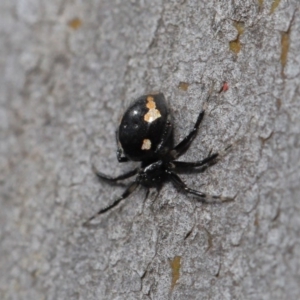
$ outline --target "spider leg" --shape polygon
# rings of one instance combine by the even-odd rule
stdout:
[[[175,187],[189,194],[192,194],[200,198],[197,200],[204,203],[226,202],[231,201],[235,199],[230,197],[225,197],[218,195],[209,195],[200,191],[195,190],[188,187],[187,186],[175,172],[170,171],[168,172],[169,176],[170,181],[171,180]]]
[[[199,114],[196,122],[193,128],[187,136],[172,150],[170,152],[171,157],[175,160],[177,158],[182,155],[187,151],[190,146],[192,142],[195,138],[197,134],[200,124],[203,119],[205,112],[207,103],[208,103],[210,96],[210,94],[209,94],[202,109]]]
[[[192,142],[195,138],[197,134],[200,124],[203,119],[205,112],[205,111],[203,108],[198,116],[197,120],[193,128],[189,134],[172,150],[171,149],[171,153],[170,153],[173,159],[175,159],[182,155],[187,151],[190,146]]]
[[[94,172],[98,178],[98,179],[103,180],[105,180],[113,182],[120,180],[126,179],[133,176],[137,174],[138,170],[138,168],[131,170],[125,173],[115,177],[110,176],[98,171],[94,166],[92,167]]]
[[[83,226],[85,226],[92,220],[97,216],[104,213],[117,206],[120,202],[126,198],[138,187],[139,183],[135,181],[136,182],[131,183],[120,197],[117,199],[110,205],[98,211],[98,213],[97,213],[91,217],[85,222],[84,222]]]
[[[144,208],[146,200],[147,200],[150,193],[150,189],[148,188],[146,188],[146,191],[145,196],[143,200],[142,209],[142,213],[144,210]]]
[[[122,163],[123,162],[128,162],[128,158],[124,156],[121,155],[123,155],[123,151],[119,148],[118,147],[117,153],[117,157],[118,161]]]
[[[194,162],[192,162],[172,161],[171,164],[172,165],[174,169],[183,170],[181,171],[190,170],[199,167],[203,167],[196,170],[202,172],[206,170],[209,167],[215,164],[220,158],[224,157],[227,153],[232,147],[232,145],[229,145],[222,151],[211,154],[210,150],[209,156],[202,160]]]
[[[187,170],[192,168],[201,167],[201,166],[206,168],[205,169],[211,165],[216,159],[219,155],[218,153],[215,153],[211,155],[200,161],[192,162],[173,161],[172,163],[176,169],[177,168],[183,170]]]
[[[123,151],[120,145],[118,135],[118,129],[115,133],[116,141],[118,149],[117,150],[117,157],[118,161],[122,163],[123,162],[128,162],[128,158],[127,157],[123,155]]]
[[[184,162],[180,162],[180,165],[176,166],[174,164],[174,169],[176,172],[183,173],[189,172],[190,173],[203,173],[210,167],[216,164],[217,162],[216,160],[206,164],[199,167],[198,166],[196,167],[191,166],[188,164],[192,164],[194,163]],[[181,164],[182,163],[184,164]]]

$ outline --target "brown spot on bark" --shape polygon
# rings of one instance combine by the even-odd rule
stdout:
[[[242,22],[235,22],[234,25],[236,28],[238,32],[237,38],[234,40],[229,42],[229,46],[230,50],[237,54],[240,52],[242,45],[241,47],[240,39],[240,35],[242,35],[244,31],[244,23]]]
[[[288,32],[283,32],[281,38],[281,58],[280,56],[281,61],[282,71],[282,75],[284,75],[284,69],[286,65],[287,61],[287,59],[289,48],[289,43],[290,43],[289,39],[289,35],[290,33],[288,29]]]
[[[185,91],[187,91],[189,86],[189,83],[185,82],[180,82],[178,86],[179,89]]]
[[[173,260],[170,261],[170,263],[172,271],[172,275],[171,290],[173,290],[180,276],[181,261],[181,257],[179,256],[175,256]]]
[[[79,29],[82,25],[82,22],[79,18],[75,18],[71,20],[68,22],[69,27],[70,27],[75,30]]]
[[[271,6],[270,13],[271,14],[273,14],[276,9],[278,6],[281,0],[274,0]]]

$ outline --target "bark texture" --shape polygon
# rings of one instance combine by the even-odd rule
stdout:
[[[1,0],[0,5],[0,201],[0,299],[298,299],[300,292],[300,90],[300,13],[299,0],[222,0],[204,1],[188,0],[176,1],[156,0],[150,1],[88,0]],[[166,184],[157,198],[154,190],[145,201],[145,191],[141,189],[113,211],[98,218],[92,228],[82,228],[81,223],[120,194],[125,187],[97,181],[91,169],[92,163],[105,173],[115,175],[130,169],[134,163],[118,164],[115,155],[116,146],[114,134],[120,114],[131,100],[150,91],[164,92],[174,113],[175,138],[178,142],[192,128],[209,90],[213,86],[214,91],[198,136],[183,159],[191,161],[203,158],[212,149],[216,151],[235,141],[239,141],[228,155],[205,173],[181,175],[188,185],[208,193],[237,196],[234,202],[218,205],[204,205],[174,189],[171,184]],[[217,93],[226,81],[229,90]]]

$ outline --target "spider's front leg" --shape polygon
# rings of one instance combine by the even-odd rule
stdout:
[[[119,139],[119,134],[118,130],[115,132],[115,136],[118,149],[117,150],[117,157],[118,161],[122,163],[123,162],[128,162],[129,159],[125,156],[124,155],[123,150],[120,144]]]
[[[170,154],[172,158],[172,160],[175,160],[186,152],[195,138],[197,134],[199,127],[204,117],[205,112],[207,104],[209,100],[210,96],[210,93],[206,100],[204,105],[198,116],[196,123],[195,123],[193,128],[190,132],[175,148],[170,151]]]
[[[112,181],[110,182],[115,182],[119,180],[123,180],[131,177],[137,174],[139,169],[137,168],[129,171],[125,173],[115,177],[110,176],[98,171],[95,167],[96,166],[92,166],[94,172],[98,178],[98,179],[103,180]]]
[[[91,217],[85,222],[84,222],[83,226],[85,226],[97,216],[106,212],[117,206],[121,201],[127,198],[130,194],[134,192],[134,191],[139,185],[140,184],[136,181],[134,181],[127,187],[123,194],[110,205],[98,211],[98,213],[97,213]]]

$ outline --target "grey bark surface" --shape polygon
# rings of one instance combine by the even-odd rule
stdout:
[[[88,1],[2,0],[0,4],[0,98],[0,299],[275,299],[299,299],[300,291],[300,81],[300,18],[299,1],[253,1],[249,0],[221,1],[142,1],[92,0]],[[114,176],[134,167],[135,163],[119,164],[116,159],[115,130],[121,113],[134,98],[151,91],[163,91],[174,113],[175,138],[178,142],[192,127],[211,87],[214,91],[198,136],[183,159],[191,161],[201,159],[212,150],[222,150],[226,145],[239,141],[228,155],[204,173],[181,175],[189,186],[211,194],[237,195],[234,202],[215,205],[204,205],[178,191],[170,184],[165,185],[157,198],[154,190],[145,200],[145,191],[141,188],[114,210],[98,218],[90,229],[83,227],[81,223],[121,194],[125,187],[97,181],[91,167],[94,163],[99,170]],[[228,91],[217,94],[224,82],[228,82]],[[188,84],[187,90],[179,88],[181,81]]]

